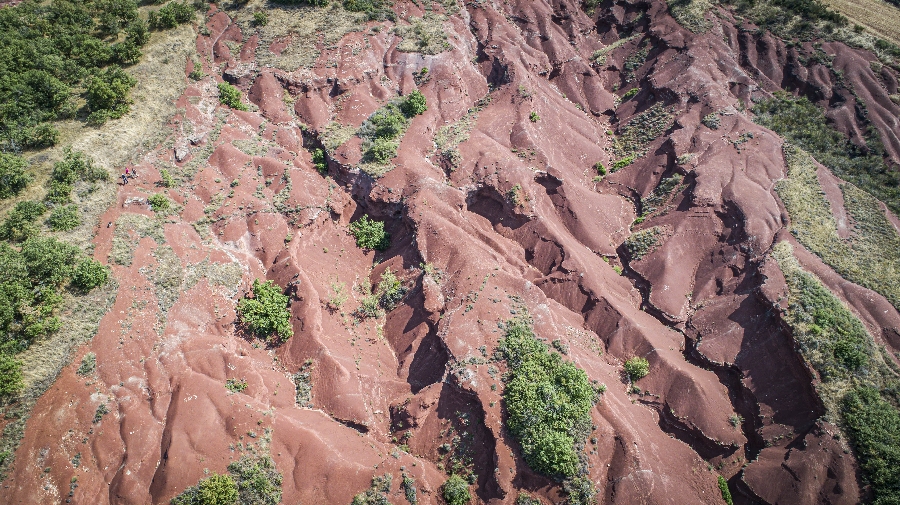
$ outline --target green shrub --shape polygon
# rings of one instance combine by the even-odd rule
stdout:
[[[174,1],[169,3],[157,11],[151,11],[149,15],[148,21],[150,28],[157,30],[170,29],[175,27],[180,24],[191,22],[193,20],[195,12],[194,6],[186,2],[180,2]]]
[[[164,195],[160,193],[152,195],[148,198],[148,202],[152,207],[153,212],[165,212],[171,209],[171,203],[169,199]]]
[[[75,262],[81,254],[80,250],[76,247],[60,241],[52,237],[33,237],[24,242],[21,252],[30,277],[40,282],[55,286],[59,286],[69,279],[75,267]]]
[[[75,269],[72,276],[72,284],[78,289],[84,291],[88,291],[106,284],[110,274],[110,269],[92,258],[84,258]]]
[[[613,171],[628,165],[635,159],[645,153],[647,145],[666,131],[673,124],[673,116],[659,104],[656,104],[649,109],[631,119],[619,128],[619,135],[614,142],[613,149],[614,155],[624,157],[613,166]],[[623,165],[616,167],[620,162],[626,159],[630,160]]]
[[[383,272],[375,293],[382,308],[388,311],[393,310],[403,297],[406,291],[401,282],[389,268]]]
[[[719,475],[717,479],[718,481],[718,486],[720,490],[722,498],[727,505],[733,505],[733,501],[727,482],[723,476]]]
[[[237,484],[232,476],[228,475],[213,474],[209,477],[200,481],[197,485],[187,489],[181,494],[172,500],[171,505],[236,505],[239,497]]]
[[[234,393],[239,393],[244,391],[248,386],[247,380],[241,379],[235,379],[231,378],[226,380],[225,388]]]
[[[350,231],[356,239],[357,246],[364,249],[385,250],[390,246],[390,235],[385,231],[383,222],[370,220],[368,215],[363,215],[360,219],[350,224]]]
[[[706,126],[711,129],[715,130],[719,128],[720,124],[720,117],[718,113],[712,112],[702,118],[701,122]]]
[[[468,483],[460,476],[454,474],[447,479],[442,487],[442,496],[448,505],[466,505],[471,499],[468,487]]]
[[[322,175],[326,175],[328,170],[327,163],[325,156],[325,152],[321,148],[317,148],[312,151],[312,161],[317,171]]]
[[[260,283],[257,278],[253,284],[253,298],[242,298],[237,305],[238,316],[242,324],[259,337],[271,342],[284,341],[293,336],[293,330],[290,320],[291,314],[287,307],[289,299],[286,295],[282,294],[281,289],[271,281]]]
[[[119,118],[128,112],[131,101],[128,96],[130,89],[136,85],[137,81],[118,66],[113,65],[100,71],[88,80],[86,97],[88,105],[92,112],[88,119],[91,124],[103,124],[106,120]]]
[[[638,357],[634,357],[627,359],[624,365],[624,369],[630,380],[634,382],[646,376],[649,372],[649,362],[646,358]]]
[[[427,109],[426,97],[418,90],[414,90],[400,103],[400,107],[403,113],[408,117],[413,117],[424,113]]]
[[[632,164],[636,158],[633,154],[624,158],[618,160],[613,163],[610,168],[610,172],[615,172]]]
[[[0,238],[18,242],[23,241],[38,234],[39,230],[38,226],[35,224],[35,220],[46,212],[47,208],[42,203],[34,201],[22,201],[17,203],[13,210],[9,213],[6,219],[0,227]]]
[[[531,111],[529,116],[529,120],[534,123],[539,121],[540,119],[539,115],[534,111]]]
[[[387,163],[396,156],[399,145],[398,141],[382,138],[376,138],[371,145],[366,151],[364,155],[364,160],[374,162],[380,164],[385,164]]]
[[[5,199],[19,194],[33,179],[32,175],[26,171],[27,167],[26,161],[20,156],[4,152],[0,152],[0,199]]]
[[[266,26],[268,23],[268,15],[266,11],[255,11],[253,17],[254,25],[259,26]]]
[[[0,351],[0,400],[3,400],[14,397],[24,388],[24,383],[22,378],[21,369],[22,364],[12,355]]]
[[[264,505],[278,505],[281,501],[282,493],[281,489],[283,478],[276,468],[273,460],[268,455],[256,457],[246,456],[228,465],[228,470],[236,480],[239,496],[239,503],[243,504]]]
[[[401,488],[404,492],[405,497],[410,505],[418,505],[417,492],[414,479],[405,473],[402,474]]]
[[[239,89],[225,82],[218,83],[219,97],[221,103],[235,110],[246,111],[247,107],[241,102],[241,93]]]
[[[622,95],[622,100],[628,100],[633,97],[637,95],[637,94],[640,90],[640,88],[633,88],[628,91]]]
[[[604,176],[607,174],[607,170],[603,163],[598,161],[594,166],[595,169],[600,176]]]
[[[353,12],[363,12],[367,14],[369,19],[374,21],[395,20],[396,17],[391,8],[391,3],[386,0],[343,0],[343,5],[346,10]],[[317,0],[323,1],[327,4],[327,0]],[[316,0],[310,0],[311,2]]]
[[[73,205],[55,207],[45,222],[52,231],[66,231],[71,230],[77,227],[81,224],[78,207]]]
[[[661,234],[661,228],[657,227],[652,227],[647,229],[641,230],[636,232],[627,238],[623,243],[623,247],[628,256],[631,261],[638,261],[651,252],[659,245],[659,241]]]
[[[80,376],[85,376],[89,375],[95,371],[96,367],[96,353],[90,352],[83,356],[82,360],[79,367],[76,372]]]
[[[900,496],[900,414],[895,407],[881,397],[878,390],[872,387],[859,386],[845,396],[842,407],[843,418],[866,479],[874,488],[876,497],[875,504],[891,503],[890,498]]]
[[[171,188],[176,186],[176,182],[170,173],[167,169],[161,169],[160,174],[160,185],[164,187]]]
[[[583,471],[576,446],[579,441],[583,442],[590,427],[590,411],[596,400],[596,394],[583,370],[562,359],[559,354],[549,352],[546,345],[534,336],[528,320],[516,319],[507,322],[506,333],[499,346],[500,355],[506,362],[508,368],[503,398],[508,412],[507,427],[520,443],[525,461],[535,471],[554,478],[573,478]]]

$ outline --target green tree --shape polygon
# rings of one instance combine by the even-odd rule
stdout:
[[[445,482],[442,487],[442,496],[448,505],[466,505],[471,499],[467,483],[463,478],[458,475],[452,475]]]
[[[108,280],[110,272],[109,268],[97,261],[91,258],[84,258],[75,269],[72,276],[72,283],[78,290],[87,291],[105,285]]]
[[[281,289],[271,281],[260,283],[257,278],[253,284],[253,298],[243,298],[238,302],[237,310],[241,323],[258,336],[271,342],[288,340],[293,334],[293,329],[290,322],[291,314],[287,307],[289,297],[281,293]]]
[[[223,82],[218,84],[219,98],[221,103],[233,109],[242,111],[246,111],[247,107],[241,102],[241,93],[239,89],[227,83]]]
[[[390,246],[390,235],[385,231],[383,222],[370,220],[368,215],[363,215],[360,219],[350,224],[350,231],[354,236],[357,242],[357,246],[364,249],[385,250]]]
[[[22,255],[30,277],[36,281],[53,286],[61,285],[72,275],[75,261],[80,255],[80,250],[76,247],[58,240],[52,237],[33,237],[25,241],[22,247]]]
[[[31,175],[26,171],[27,167],[27,163],[21,156],[8,153],[0,152],[0,199],[5,199],[19,194],[33,179]]]
[[[30,237],[35,236],[40,232],[39,227],[35,224],[35,220],[46,212],[47,208],[42,203],[34,201],[22,201],[17,203],[13,210],[9,213],[6,219],[0,227],[0,238],[18,242],[23,241]]]
[[[427,104],[425,96],[418,90],[415,90],[407,96],[400,106],[404,114],[408,117],[412,117],[424,113],[427,109]]]
[[[121,117],[128,112],[131,101],[128,96],[130,89],[136,85],[137,81],[118,66],[113,65],[98,72],[88,81],[86,98],[89,106],[92,111],[89,121],[95,124],[102,124],[108,119],[115,119]]]
[[[79,226],[81,222],[77,205],[68,205],[55,207],[45,222],[52,231],[66,231],[71,230]]]
[[[649,363],[647,359],[640,357],[633,357],[625,361],[624,368],[626,373],[631,381],[636,381],[646,376],[649,372]]]

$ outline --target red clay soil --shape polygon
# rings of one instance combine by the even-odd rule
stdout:
[[[594,425],[586,451],[599,503],[722,504],[716,476],[728,478],[736,503],[857,504],[862,493],[856,461],[826,423],[811,377],[774,305],[786,291],[784,280],[766,254],[785,234],[786,213],[772,188],[786,171],[778,136],[754,124],[741,104],[783,88],[833,101],[831,74],[792,65],[797,50],[709,14],[714,29],[694,35],[672,20],[664,2],[622,2],[588,17],[574,1],[515,0],[504,4],[468,3],[443,24],[451,49],[432,56],[400,52],[388,21],[381,30],[349,33],[310,69],[257,68],[252,56],[261,41],[250,26],[233,23],[227,11],[211,10],[196,44],[206,78],[188,85],[171,124],[172,136],[138,165],[139,178],[119,188],[118,201],[100,219],[116,226],[97,229],[95,258],[112,264],[120,293],[97,333],[35,406],[0,503],[163,504],[211,472],[222,473],[252,445],[269,450],[283,478],[283,503],[347,504],[379,474],[414,477],[420,503],[437,503],[453,454],[468,458],[475,475],[473,503],[512,504],[521,490],[554,504],[565,498],[558,484],[529,470],[503,423],[502,365],[488,360],[503,332],[497,327],[524,305],[534,319],[536,335],[568,345],[568,357],[608,389],[591,413]],[[308,150],[319,145],[320,130],[332,121],[357,127],[388,99],[411,92],[424,67],[430,77],[419,85],[429,110],[413,119],[387,175],[374,179],[359,170],[360,142],[356,137],[329,155],[327,178],[317,173]],[[257,277],[291,286],[292,339],[271,349],[235,328],[235,304]],[[869,73],[873,55],[834,43],[826,47],[866,105],[894,163],[900,161],[896,106],[887,97],[894,70],[878,81]],[[859,315],[876,339],[893,351],[900,349],[900,316],[881,296],[845,281],[796,243],[797,256]],[[656,103],[673,113],[673,125],[631,165],[596,181],[594,163],[615,161],[609,133]],[[364,291],[389,268],[404,282],[404,302],[381,318],[359,320],[354,314]],[[183,177],[178,187],[164,191],[175,205],[157,234],[142,229],[134,215],[153,216],[145,204],[125,203],[157,192],[162,166]],[[434,149],[438,129],[457,121],[487,95],[454,164]],[[357,249],[347,225],[365,213],[386,223],[392,246],[380,254]],[[641,202],[663,178],[678,173],[684,181],[648,219],[636,224]],[[224,79],[237,85],[255,106],[251,112],[235,112],[218,103],[216,84]],[[622,244],[634,232],[656,226],[664,232],[643,258],[630,258]],[[620,365],[633,355],[648,358],[651,372],[630,392]],[[310,359],[312,399],[297,404],[292,376]],[[130,265],[111,263],[114,237],[137,241]],[[852,137],[860,135],[856,115],[832,109],[829,116]],[[592,52],[632,33],[637,37],[609,53],[604,64],[591,64]],[[97,373],[83,378],[74,372],[87,352],[97,354]],[[628,75],[624,61],[643,47],[647,60]],[[717,131],[700,123],[713,110],[723,113]],[[841,222],[830,174],[820,177]],[[636,85],[641,92],[617,107],[617,95]],[[226,379],[246,379],[245,391],[229,392]],[[395,11],[421,16],[418,5],[397,3]],[[304,42],[277,38],[272,52]],[[392,503],[406,503],[397,485],[389,496]],[[368,47],[359,54],[339,49],[362,43]],[[101,403],[110,411],[94,421]],[[237,55],[224,42],[242,44]]]

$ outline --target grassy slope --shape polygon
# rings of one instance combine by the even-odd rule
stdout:
[[[852,23],[862,25],[878,35],[900,46],[900,8],[895,7],[881,0],[822,0],[825,4],[849,18]]]

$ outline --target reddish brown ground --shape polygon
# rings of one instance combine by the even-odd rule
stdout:
[[[493,350],[502,333],[497,327],[521,302],[530,309],[538,336],[565,342],[575,363],[609,388],[593,411],[595,445],[589,445],[590,474],[602,503],[722,503],[715,476],[729,478],[737,503],[852,504],[861,499],[856,463],[820,416],[825,412],[774,304],[785,295],[784,278],[765,254],[785,233],[786,214],[772,187],[785,173],[779,137],[753,123],[740,106],[778,89],[800,90],[821,101],[833,101],[831,73],[795,65],[797,49],[711,16],[716,25],[707,35],[694,35],[674,23],[663,2],[618,4],[589,18],[575,1],[516,0],[499,5],[469,3],[445,24],[452,49],[433,56],[399,52],[391,31],[349,33],[311,69],[289,73],[253,64],[258,37],[241,31],[225,12],[212,10],[196,46],[210,77],[190,84],[178,104],[170,141],[146,157],[101,222],[151,211],[125,201],[158,192],[159,161],[198,168],[192,179],[167,193],[179,208],[165,223],[165,244],[141,237],[131,266],[113,265],[120,292],[98,333],[35,406],[0,503],[25,503],[72,503],[163,504],[209,472],[222,472],[247,443],[270,437],[270,451],[283,478],[284,503],[348,504],[377,474],[392,473],[398,483],[401,467],[417,481],[420,503],[438,503],[447,427],[466,432],[476,480],[475,502],[511,504],[521,489],[556,503],[559,487],[528,469],[503,424],[500,375],[476,359]],[[360,155],[358,138],[337,149],[326,179],[316,172],[306,147],[316,145],[316,132],[332,121],[357,126],[386,100],[417,88],[412,75],[424,67],[431,78],[419,87],[428,99],[429,111],[413,120],[390,173],[375,180],[352,167]],[[235,302],[256,277],[299,283],[291,307],[295,335],[285,345],[269,350],[234,332]],[[886,67],[880,80],[870,75],[873,55],[835,43],[826,48],[866,104],[894,162],[900,161],[897,132],[896,73]],[[636,163],[595,183],[593,163],[614,161],[608,133],[657,101],[673,111],[676,122]],[[795,243],[798,259],[849,304],[876,337],[893,350],[900,348],[900,316],[881,296],[849,283]],[[205,279],[185,284],[164,318],[154,278],[161,246],[169,246],[188,270],[203,262],[241,265],[242,279],[237,292]],[[359,285],[377,281],[386,267],[398,272],[408,290],[404,302],[382,320],[355,321]],[[456,121],[492,88],[491,100],[474,124],[455,171],[433,149],[437,129]],[[347,224],[364,213],[384,221],[394,240],[385,253],[362,252],[347,231]],[[685,180],[660,213],[633,227],[638,200],[675,172]],[[620,245],[632,232],[653,226],[664,228],[662,243],[619,275],[614,269],[627,260]],[[235,112],[218,104],[215,87],[223,74],[245,92],[259,112]],[[644,394],[628,394],[620,363],[633,355],[649,358],[652,371],[638,383]],[[296,406],[291,375],[312,358],[312,406]],[[603,66],[590,65],[591,52],[632,32],[641,35],[610,54]],[[622,70],[626,58],[646,42],[651,50],[630,84]],[[116,228],[99,227],[94,257],[107,262]],[[851,111],[830,111],[840,128],[858,139],[859,121]],[[74,371],[84,352],[97,354],[97,374],[80,378]],[[337,311],[326,307],[336,283],[344,283],[351,298]],[[711,111],[725,111],[718,131],[704,127],[699,120]],[[641,93],[615,109],[614,95],[637,85]],[[225,390],[228,377],[248,380],[243,394]],[[829,200],[836,203],[834,179],[821,177]],[[357,54],[339,48],[367,41],[370,47]],[[93,424],[94,412],[103,401],[111,412]],[[392,440],[409,432],[409,455]],[[521,188],[519,206],[505,196],[516,184]],[[423,262],[440,272],[439,280],[422,274]],[[749,131],[754,139],[738,147],[731,142]],[[273,51],[305,41],[275,40]],[[244,45],[237,56],[224,44],[227,39]],[[421,16],[421,7],[404,2],[403,11]],[[694,160],[678,166],[675,158],[689,152]],[[391,502],[406,503],[395,485]]]

